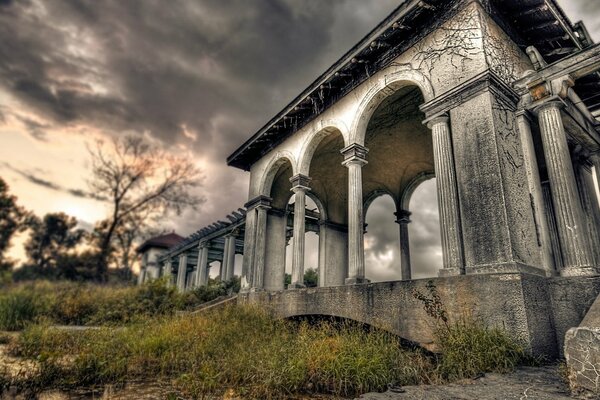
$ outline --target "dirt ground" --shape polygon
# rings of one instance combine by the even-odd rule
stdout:
[[[548,366],[532,368],[521,368],[514,373],[505,375],[497,374],[488,374],[478,379],[459,382],[458,383],[436,386],[411,386],[400,388],[395,388],[385,393],[371,393],[361,396],[360,400],[419,400],[423,399],[432,400],[519,400],[562,400],[573,399],[567,386],[561,377],[557,366]],[[581,396],[578,398],[596,398],[598,397]],[[403,393],[395,393],[396,390]]]

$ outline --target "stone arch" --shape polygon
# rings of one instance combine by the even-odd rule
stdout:
[[[310,168],[312,159],[316,150],[323,139],[331,134],[340,133],[344,141],[346,147],[349,143],[350,134],[346,126],[342,121],[334,120],[323,120],[318,122],[314,128],[311,131],[308,138],[303,145],[302,148],[299,159],[298,168],[298,172],[305,175],[310,176]]]
[[[371,192],[366,196],[365,197],[363,205],[363,208],[365,216],[366,216],[368,210],[372,203],[378,198],[383,196],[388,195],[391,197],[394,202],[396,206],[396,209],[398,209],[398,203],[393,193],[388,190],[384,189],[378,189]]]
[[[367,127],[372,115],[381,103],[389,96],[401,88],[408,86],[415,86],[419,88],[423,97],[425,102],[431,101],[435,96],[434,90],[428,78],[419,71],[414,69],[408,65],[402,65],[392,69],[381,78],[375,81],[362,98],[358,107],[351,129],[351,138],[350,143],[356,143],[364,146]]]
[[[288,161],[292,167],[292,176],[298,173],[295,157],[288,151],[277,151],[274,155],[267,166],[260,181],[259,188],[259,195],[270,197],[273,181],[280,167]]]
[[[327,211],[323,204],[323,203],[319,197],[314,193],[310,191],[307,192],[307,197],[309,197],[316,205],[318,209],[320,221],[326,221],[327,219]]]
[[[424,182],[431,179],[435,178],[435,172],[423,172],[415,177],[406,187],[403,192],[399,204],[398,212],[400,210],[409,210],[409,206],[412,195],[417,187],[418,187]]]

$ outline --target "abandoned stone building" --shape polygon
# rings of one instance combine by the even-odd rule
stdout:
[[[431,324],[410,290],[424,287],[427,281],[411,279],[408,230],[411,194],[423,181],[436,177],[444,265],[434,281],[451,316],[470,312],[490,324],[501,326],[523,341],[534,354],[559,355],[566,330],[579,324],[600,291],[600,206],[597,187],[600,170],[600,46],[594,44],[582,23],[573,24],[553,0],[404,0],[395,11],[230,156],[226,163],[250,172],[248,202],[227,218],[197,232],[162,257],[163,271],[182,289],[207,283],[207,264],[220,260],[222,279],[231,278],[236,254],[243,255],[239,301],[260,304],[282,317],[313,314],[342,317],[389,329],[404,338],[427,346],[432,340]],[[370,283],[365,278],[364,244],[365,214],[372,201],[383,194],[394,198],[400,239],[401,281]],[[319,288],[303,289],[305,231],[318,232]],[[292,253],[292,283],[284,290],[284,269],[288,239]],[[306,210],[307,200],[318,209]]]

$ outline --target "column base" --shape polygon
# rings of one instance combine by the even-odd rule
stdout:
[[[367,284],[371,281],[365,278],[346,278],[345,281],[345,285],[350,285]]]
[[[263,292],[266,290],[263,288],[250,288],[248,291],[251,293]]]
[[[287,287],[288,290],[301,289],[303,289],[307,287],[303,284],[297,283],[291,283],[293,284],[289,284]]]
[[[459,268],[441,268],[438,273],[438,277],[445,277],[458,276],[463,274],[461,269]]]
[[[567,267],[560,271],[560,277],[570,277],[591,276],[595,276],[599,275],[599,269],[594,266],[580,266],[576,267]]]

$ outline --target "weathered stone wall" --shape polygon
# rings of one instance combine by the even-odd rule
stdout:
[[[512,336],[521,341],[533,354],[558,357],[564,331],[575,309],[584,309],[583,304],[590,304],[596,296],[600,282],[583,282],[578,278],[563,278],[555,280],[528,274],[498,274],[494,275],[476,275],[433,279],[434,283],[451,318],[456,319],[466,315],[471,315],[482,320],[486,325],[503,328]],[[429,280],[414,280],[311,289],[248,293],[240,294],[240,303],[254,303],[266,308],[278,316],[284,318],[306,315],[319,315],[346,318],[388,330],[403,338],[428,347],[432,346],[434,322],[423,310],[423,305],[411,295],[414,288],[426,294],[426,285]],[[559,325],[559,336],[555,335],[557,321]],[[580,321],[572,322],[576,326]]]
[[[581,277],[565,278],[558,277],[550,279],[549,287],[551,295],[552,307],[554,318],[554,325],[557,337],[561,342],[564,338],[566,333],[570,328],[579,326],[591,307],[598,295],[600,295],[600,277]]]

